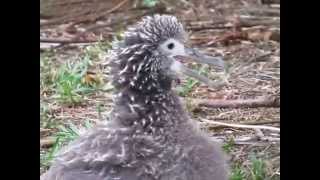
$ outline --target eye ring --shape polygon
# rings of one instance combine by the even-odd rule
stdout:
[[[169,43],[167,46],[168,49],[171,50],[173,49],[175,45],[173,44],[175,43]]]

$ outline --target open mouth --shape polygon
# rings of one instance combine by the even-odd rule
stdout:
[[[186,48],[186,54],[184,55],[177,55],[173,57],[174,59],[174,63],[173,63],[171,68],[175,71],[196,79],[206,84],[211,87],[215,87],[215,83],[213,83],[210,79],[191,69],[182,64],[188,62],[192,61],[197,63],[206,64],[207,64],[212,67],[217,71],[219,72],[224,71],[225,67],[224,62],[221,57],[214,57],[206,55],[205,55],[194,49],[190,48]]]
[[[178,55],[173,57],[175,58],[174,59],[182,63],[186,63],[186,62],[190,61],[190,58],[186,56]]]

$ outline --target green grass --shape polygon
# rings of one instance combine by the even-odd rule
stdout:
[[[231,174],[229,179],[232,180],[271,180],[276,178],[274,178],[268,177],[267,173],[267,169],[266,165],[265,160],[256,158],[257,157],[251,157],[249,165],[245,166],[240,164],[239,162],[235,162],[232,169]]]
[[[184,97],[188,96],[188,95],[199,82],[199,81],[193,78],[188,77],[187,80],[187,81],[183,86],[177,87],[178,95]],[[200,74],[205,75],[207,76],[209,68],[207,67],[209,66],[204,65],[200,65],[200,69],[199,66],[195,69],[198,69]]]
[[[49,130],[45,136],[52,136],[55,140],[53,146],[47,149],[45,148],[40,148],[40,171],[42,172],[48,167],[58,151],[65,145],[79,136],[79,129],[74,125],[72,123],[65,126],[65,118],[63,121],[55,119],[55,113],[52,109],[60,109],[62,105],[77,105],[83,102],[85,99],[99,91],[104,85],[103,81],[94,81],[89,83],[85,81],[88,74],[88,70],[95,73],[95,78],[99,73],[98,64],[103,61],[102,57],[109,47],[109,43],[101,42],[100,43],[90,46],[85,47],[80,55],[69,57],[62,57],[55,51],[51,50],[40,53],[40,93],[41,97],[40,106],[40,127]],[[87,121],[84,124],[85,127],[90,128],[92,124]]]
[[[144,6],[149,7],[153,7],[160,1],[156,0],[143,0],[142,3]]]
[[[224,143],[222,147],[223,149],[226,153],[230,153],[234,147],[235,143],[233,138],[230,138],[230,139],[225,142],[227,143]]]
[[[191,78],[188,78],[186,84],[183,86],[178,88],[178,94],[183,97],[186,97],[192,90],[198,82],[198,81]]]
[[[111,48],[111,46],[110,42],[108,42],[100,41],[99,43],[89,46],[88,46],[84,49],[83,58],[85,59],[89,59],[91,61],[98,61],[102,60],[102,58],[101,56],[106,54],[107,50]]]
[[[99,119],[101,119],[102,115],[102,104],[98,103],[97,103],[96,107]]]
[[[54,119],[52,113],[53,113],[51,109],[50,108],[47,103],[43,102],[41,102],[40,109],[40,127],[43,128],[48,129],[52,129],[58,126],[59,122]]]
[[[61,148],[70,142],[74,140],[79,136],[81,132],[80,128],[76,127],[74,124],[70,123],[66,126],[60,125],[57,127],[58,131],[54,136],[55,138],[55,142],[51,148],[49,149],[44,153],[40,154],[40,162],[41,166],[47,167],[50,166],[50,165],[52,161],[55,157]],[[84,125],[85,129],[89,129],[92,128],[93,124],[88,121],[85,121]]]
[[[103,82],[102,78],[101,73],[97,72],[94,76],[96,81],[92,81],[88,82],[87,79],[90,76],[87,74],[90,67],[96,67],[96,62],[103,60],[103,55],[105,55],[108,48],[110,48],[110,44],[107,42],[100,42],[94,45],[85,47],[82,54],[74,60],[66,60],[66,62],[62,64],[55,64],[55,55],[53,51],[44,52],[40,54],[40,86],[41,92],[47,94],[52,95],[53,98],[57,99],[59,103],[69,105],[78,105],[82,103],[86,98],[88,96],[92,94],[98,90],[103,86]]]
[[[231,175],[229,179],[232,180],[245,180],[246,178],[246,171],[241,167],[237,166],[232,170]]]
[[[59,102],[63,104],[76,105],[80,103],[84,100],[84,95],[88,95],[94,92],[95,91],[95,87],[87,84],[83,82],[83,78],[85,77],[89,63],[90,62],[85,60],[77,63],[68,62],[61,67],[59,68],[55,82],[55,91],[57,95],[55,96],[57,97]]]
[[[62,146],[69,142],[73,140],[77,137],[79,136],[79,131],[74,125],[70,124],[70,126],[66,127],[62,126],[58,126],[58,133],[56,133],[55,138],[56,138],[55,142],[51,148],[45,153],[42,154],[40,157],[41,162],[40,160],[41,165],[46,167],[50,166],[51,163],[54,158],[59,150],[60,150]]]
[[[79,57],[80,60],[77,62],[69,62],[65,64],[59,69],[58,73],[58,77],[56,80],[56,88],[57,92],[60,102],[67,104],[71,104],[75,105],[81,103],[83,100],[85,95],[89,95],[94,92],[102,85],[94,81],[89,83],[83,80],[87,74],[89,67],[93,65],[93,62],[101,60],[101,54],[105,53],[106,44],[103,44],[102,42],[95,45],[86,47],[82,56]]]
[[[270,179],[266,177],[267,172],[266,171],[266,166],[264,161],[260,159],[254,158],[251,159],[252,167],[250,171],[251,173],[252,180],[263,180]]]
[[[55,60],[54,53],[53,51],[46,51],[40,54],[40,87],[41,93],[49,94],[52,93],[52,85],[54,81],[55,70],[54,65]]]

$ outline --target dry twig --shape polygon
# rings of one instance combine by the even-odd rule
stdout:
[[[280,132],[280,128],[273,127],[267,126],[263,126],[251,125],[235,124],[224,123],[220,122],[212,121],[201,118],[201,121],[205,122],[205,123],[217,125],[231,127],[240,128],[259,129],[263,129],[273,131]]]
[[[242,100],[244,99],[238,100],[240,99],[234,100],[209,100],[199,99],[193,100],[192,104],[193,103],[196,104],[196,105],[201,107],[201,106],[213,108],[249,108],[268,107],[280,107],[280,98],[278,97],[274,97],[266,96],[268,97],[264,97],[256,99],[250,99]]]
[[[122,1],[109,10],[101,14],[96,15],[95,17],[91,19],[91,21],[95,21],[100,18],[107,15],[108,14],[113,12],[117,10],[121,7],[130,0],[124,0]],[[67,18],[63,17],[62,18],[54,19],[52,20],[40,23],[40,26],[45,26],[52,25],[63,22]],[[78,24],[89,20],[87,19],[83,19],[85,20],[79,20],[73,23],[73,25]],[[83,16],[89,12],[83,11],[85,12],[81,12],[76,16]]]
[[[271,16],[280,16],[280,9],[266,8],[259,7],[255,8],[251,7],[249,8],[248,8],[241,10],[245,13],[248,13],[252,15],[256,15]]]
[[[52,137],[47,137],[43,139],[40,139],[40,147],[45,148],[47,148],[51,146],[55,143],[56,139]]]
[[[281,122],[279,120],[275,120],[273,121],[264,121],[250,122],[246,122],[246,124],[251,125],[255,125],[270,124],[276,124]]]
[[[260,2],[258,3],[263,4],[280,4],[280,0],[259,0]]]
[[[131,17],[124,19],[121,21],[115,21],[110,23],[96,24],[89,27],[84,31],[77,34],[73,39],[75,40],[80,38],[86,34],[86,33],[94,31],[102,28],[109,27],[113,26],[114,25],[118,24],[122,22],[126,22],[140,17],[146,14],[147,13],[142,13],[144,14],[137,15],[133,17]]]
[[[67,44],[74,43],[89,43],[98,42],[98,40],[88,40],[72,39],[59,39],[45,38],[41,38],[40,36],[40,44],[41,42],[44,43],[60,43],[64,44],[69,43]]]

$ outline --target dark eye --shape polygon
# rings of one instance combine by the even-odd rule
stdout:
[[[168,49],[172,50],[174,47],[174,43],[170,43],[167,45]]]

